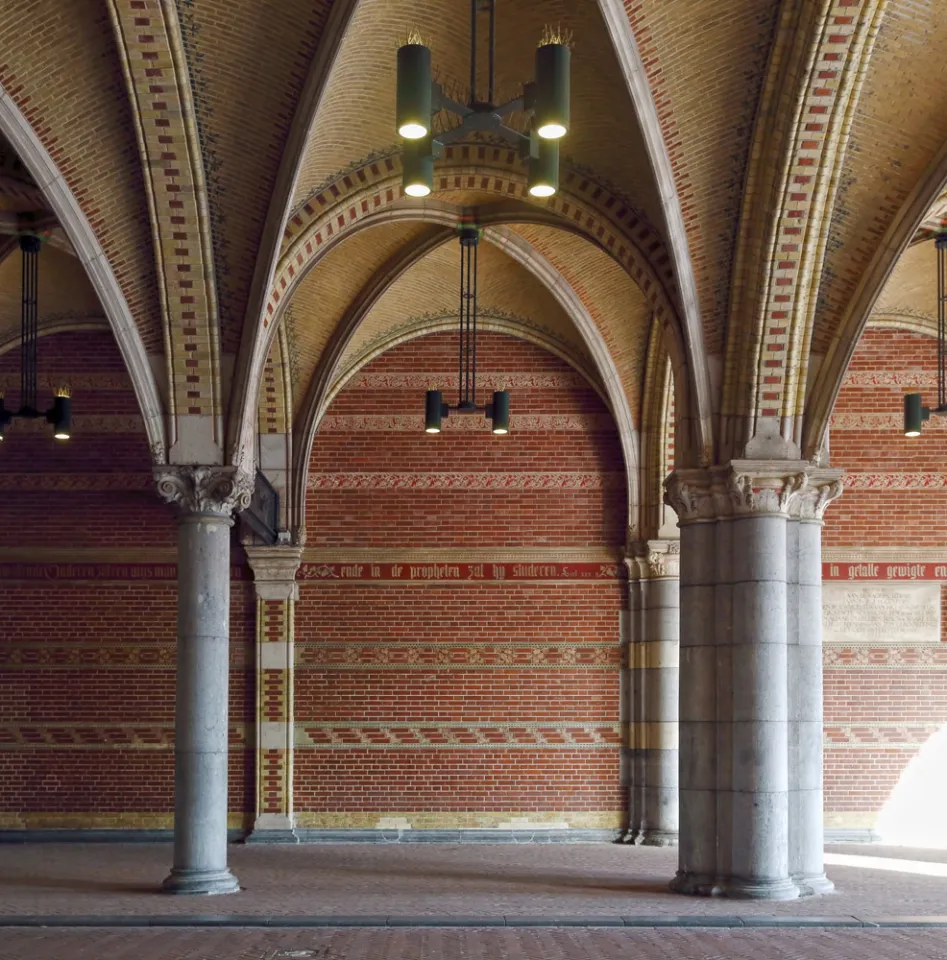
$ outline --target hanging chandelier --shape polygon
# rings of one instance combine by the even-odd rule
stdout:
[[[942,234],[936,237],[935,246],[937,261],[937,358],[938,404],[934,409],[923,406],[921,393],[904,394],[904,434],[908,437],[916,437],[920,435],[923,423],[929,420],[931,415],[947,416],[947,234]]]
[[[440,433],[442,420],[452,411],[461,414],[483,413],[492,423],[492,433],[501,435],[509,433],[510,413],[510,400],[508,391],[494,391],[492,404],[478,406],[476,402],[477,348],[477,254],[481,231],[476,225],[462,224],[458,230],[461,250],[460,269],[459,343],[458,356],[458,403],[453,406],[444,403],[442,392],[437,389],[428,390],[426,396],[425,431],[430,434]]]
[[[0,441],[4,440],[4,430],[15,418],[30,419],[43,418],[53,426],[54,437],[59,440],[68,440],[71,435],[71,402],[69,390],[64,387],[57,390],[51,407],[42,413],[37,407],[38,275],[38,258],[41,246],[41,239],[34,234],[20,235],[19,243],[22,259],[21,332],[21,377],[20,408],[15,412],[5,410],[2,391],[0,394]]]
[[[405,140],[403,158],[403,191],[411,197],[425,197],[433,190],[433,161],[444,145],[476,132],[498,135],[515,145],[528,163],[528,187],[530,195],[541,199],[557,193],[559,177],[559,139],[568,133],[570,108],[570,58],[569,36],[547,27],[535,54],[535,81],[525,84],[520,96],[501,104],[495,104],[496,0],[471,0],[470,84],[467,102],[463,103],[447,95],[441,84],[432,80],[431,52],[415,31],[399,49],[397,57],[397,130]],[[477,29],[479,13],[486,13],[489,21],[488,80],[486,101],[477,99]],[[506,125],[502,120],[518,110],[532,114],[528,136]],[[433,116],[443,110],[460,119],[460,123],[448,130],[433,134]]]

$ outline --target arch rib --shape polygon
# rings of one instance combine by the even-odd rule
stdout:
[[[62,175],[38,137],[6,90],[0,86],[0,131],[12,145],[46,198],[69,239],[98,296],[128,371],[142,415],[149,445],[154,463],[161,464],[167,461],[167,447],[163,407],[154,374],[139,331],[109,262],[90,225]]]

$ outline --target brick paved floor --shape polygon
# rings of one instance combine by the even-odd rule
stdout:
[[[947,877],[845,865],[828,868],[838,893],[781,904],[685,897],[667,892],[666,884],[676,868],[677,850],[598,844],[347,844],[262,847],[235,845],[230,848],[231,864],[245,890],[225,897],[171,897],[155,892],[171,861],[170,844],[74,844],[8,845],[0,846],[0,915],[102,915],[453,916],[778,916],[782,917],[855,916],[866,918],[947,914]],[[876,857],[881,849],[869,846],[861,851]],[[942,863],[924,865],[947,874]],[[928,859],[947,859],[942,850]],[[860,848],[844,847],[847,856]]]
[[[536,930],[407,929],[401,930],[225,930],[187,929],[170,931],[120,930],[45,931],[5,930],[0,938],[0,960],[284,960],[514,960],[747,960],[943,960],[947,955],[947,930],[713,930],[705,929],[635,930],[545,928]]]

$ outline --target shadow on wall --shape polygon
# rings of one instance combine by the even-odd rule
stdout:
[[[914,758],[908,764],[879,815],[877,829],[884,843],[902,846],[947,849],[947,820],[944,816],[944,798],[947,793],[947,723],[928,740]]]

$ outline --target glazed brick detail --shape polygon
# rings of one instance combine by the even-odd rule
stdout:
[[[296,614],[294,805],[300,815],[443,813],[442,825],[461,825],[461,814],[581,811],[618,820],[621,809],[619,672],[616,659],[599,654],[597,647],[618,648],[625,584],[616,578],[583,581],[576,579],[500,581],[370,582],[340,579],[327,570],[319,580],[301,582]],[[532,345],[497,334],[481,334],[477,353],[481,403],[510,380],[512,427],[509,436],[494,436],[482,415],[472,424],[451,413],[440,436],[423,433],[424,389],[440,384],[447,402],[456,402],[456,334],[436,334],[396,347],[359,371],[333,402],[313,446],[307,504],[307,545],[343,561],[348,550],[364,551],[365,562],[426,563],[450,550],[451,562],[517,562],[507,551],[527,562],[549,556],[566,565],[579,549],[617,557],[627,524],[623,464],[617,433],[600,398],[566,363]],[[322,645],[365,652],[352,657],[311,656]],[[378,646],[385,646],[384,670],[372,666]],[[458,651],[430,665],[431,650]],[[576,659],[575,648],[588,648],[589,657]]]

